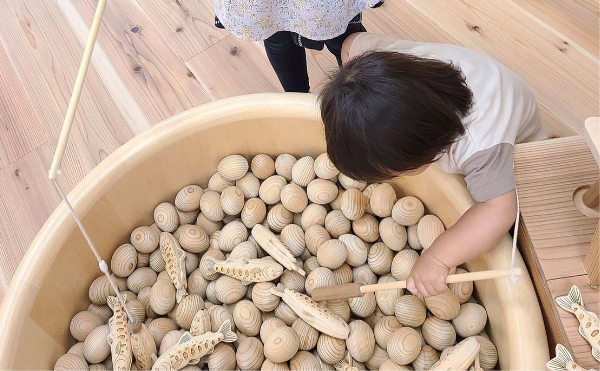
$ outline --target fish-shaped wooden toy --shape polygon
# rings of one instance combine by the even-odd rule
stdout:
[[[598,361],[600,361],[600,322],[596,314],[585,309],[581,292],[577,286],[573,285],[566,296],[557,297],[556,300],[557,304],[563,309],[574,314],[577,318],[579,322],[579,332],[588,342],[592,348],[592,356]]]
[[[453,370],[460,371],[469,369],[478,370],[483,370],[480,365],[479,359],[480,345],[475,337],[468,337],[454,346],[446,348],[442,353],[439,360],[428,370],[433,371],[448,371]]]
[[[178,344],[171,348],[156,360],[152,368],[153,371],[173,371],[182,369],[189,364],[194,365],[199,363],[202,357],[211,353],[216,345],[221,342],[234,342],[237,338],[236,334],[232,331],[230,320],[225,320],[216,333],[210,332],[197,336],[192,336],[189,332],[185,332],[179,340]]]
[[[108,296],[107,301],[109,306],[114,312],[113,316],[109,319],[108,323],[110,331],[107,340],[110,346],[113,366],[114,371],[128,371],[131,369],[132,359],[131,335],[127,326],[127,315],[123,308],[120,301],[114,296]],[[123,295],[123,299],[125,299],[125,295]]]
[[[187,290],[187,280],[185,262],[186,254],[181,247],[173,235],[167,232],[162,232],[160,236],[160,250],[163,258],[166,264],[165,268],[177,291],[176,294],[176,300],[178,304],[184,297],[188,295]]]
[[[304,276],[306,275],[305,271],[296,264],[296,259],[285,245],[276,235],[261,224],[256,224],[252,230],[252,235],[256,241],[269,255],[286,268],[297,272]]]
[[[270,292],[275,295],[281,297],[284,302],[301,318],[315,329],[330,336],[341,339],[347,339],[349,335],[350,329],[349,325],[339,316],[324,306],[318,303],[308,296],[287,288],[282,284],[278,284],[277,287],[271,288]]]
[[[347,351],[344,358],[336,363],[334,365],[335,370],[338,371],[359,371],[355,364],[356,363],[349,352]]]
[[[247,285],[251,283],[272,281],[279,277],[283,272],[283,267],[279,264],[268,259],[253,259],[249,260],[245,258],[237,259],[228,259],[224,261],[216,261],[209,257],[206,258],[207,268],[207,273],[210,275],[216,272],[226,275],[241,281],[242,285]]]
[[[557,344],[555,349],[556,351],[556,357],[547,362],[546,365],[547,370],[552,371],[596,371],[595,369],[591,369],[587,370],[574,362],[572,356],[568,350],[562,344]]]
[[[158,354],[156,344],[150,332],[145,324],[142,324],[141,329],[138,333],[131,333],[131,342],[132,352],[135,358],[138,370],[150,370],[154,360]]]

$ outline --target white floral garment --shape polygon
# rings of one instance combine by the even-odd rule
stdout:
[[[351,19],[364,10],[376,4],[380,0],[237,0],[214,0],[215,14],[226,29],[238,38],[249,41],[256,41],[263,40],[279,31],[291,31],[311,40],[328,40],[344,33]]]

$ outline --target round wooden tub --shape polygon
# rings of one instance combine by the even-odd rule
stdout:
[[[153,208],[162,201],[173,201],[177,191],[188,183],[206,184],[210,175],[215,172],[220,159],[229,154],[242,154],[248,157],[258,153],[308,155],[315,156],[325,151],[322,125],[314,96],[298,94],[259,94],[222,100],[189,110],[170,119],[128,142],[109,156],[83,179],[68,196],[104,259],[109,262],[114,249],[129,240],[130,232],[138,226],[152,224]],[[69,323],[74,314],[88,307],[88,286],[100,273],[93,256],[65,205],[61,203],[47,221],[31,245],[13,278],[0,310],[0,369],[52,369],[55,362],[74,342],[69,333]],[[501,369],[542,370],[549,357],[546,335],[539,306],[530,278],[527,274],[515,284],[507,278],[475,283],[478,298],[487,310],[489,318],[489,332],[499,351],[499,360]],[[461,178],[430,169],[420,175],[397,180],[396,184],[406,193],[419,197],[430,211],[439,216],[448,228],[474,203]],[[466,264],[469,271],[506,268],[510,265],[511,240],[508,235],[492,251]],[[521,257],[517,256],[516,265],[524,267]]]

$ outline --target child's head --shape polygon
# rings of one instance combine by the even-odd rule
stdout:
[[[328,154],[333,163],[345,174],[358,180],[382,181],[433,162],[465,131],[461,118],[471,109],[472,95],[459,69],[448,63],[394,52],[371,52],[353,59],[340,69],[325,86],[320,95],[322,118],[324,122]]]

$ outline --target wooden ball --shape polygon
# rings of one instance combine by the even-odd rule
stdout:
[[[264,343],[271,334],[278,328],[287,326],[282,320],[276,317],[272,317],[270,318],[263,318],[263,322],[261,326],[260,333],[260,337],[263,342]],[[262,314],[270,313],[271,312],[266,312]]]
[[[194,210],[185,212],[178,209],[177,208],[177,212],[179,219],[179,225],[193,224],[195,223],[200,211],[199,209]],[[179,231],[177,230],[172,234],[176,235]],[[175,237],[178,238],[178,236]]]
[[[179,330],[175,322],[169,318],[156,318],[148,325],[148,329],[152,336],[154,340],[157,347],[159,347],[165,335],[170,331],[175,330]]]
[[[210,317],[211,328],[211,332],[217,332],[221,326],[226,321],[230,321],[232,331],[235,331],[235,323],[233,318],[233,314],[227,310],[224,306],[216,305],[208,308],[208,313]]]
[[[209,281],[215,280],[221,275],[213,270],[213,273],[209,273],[208,264],[205,259],[211,258],[215,261],[221,261],[225,260],[223,253],[219,250],[207,250],[203,255],[200,261],[199,268],[198,268],[203,278]]]
[[[396,195],[395,191],[390,184],[386,183],[382,183],[372,189],[369,202],[370,208],[374,215],[384,218],[391,216],[393,206],[396,201]]]
[[[309,273],[306,278],[305,285],[305,289],[308,295],[312,295],[312,290],[319,287],[325,287],[333,285],[335,281],[334,280],[333,272],[329,268],[325,267],[318,267]]]
[[[348,264],[344,263],[338,268],[333,270],[334,284],[336,285],[347,284],[352,282],[353,280],[353,276],[352,269]]]
[[[381,348],[376,343],[373,354],[370,359],[365,362],[365,364],[369,370],[379,370],[380,366],[386,361],[390,358],[386,350]]]
[[[392,277],[398,281],[402,281],[407,279],[414,265],[419,258],[419,254],[413,250],[409,249],[404,249],[404,250],[397,252],[392,261],[391,272]]]
[[[414,250],[418,251],[423,249],[421,248],[423,248],[418,239],[418,225],[416,224],[414,225],[409,226],[406,228],[407,234],[407,242],[410,247]]]
[[[341,189],[339,189],[337,195],[335,199],[330,202],[330,204],[329,204],[332,210],[341,210],[341,202],[343,195],[345,192],[345,190]]]
[[[242,299],[246,293],[247,287],[243,285],[240,281],[234,278],[227,276],[220,276],[216,281],[215,288],[216,292],[216,296],[219,301],[226,304],[231,304],[236,302]]]
[[[202,196],[200,202],[200,207],[202,214],[209,220],[214,222],[218,222],[224,219],[225,214],[222,208],[221,203],[221,196],[218,192],[214,191],[206,191]]]
[[[300,351],[294,355],[290,361],[290,371],[322,371],[321,365],[316,357],[312,353],[305,351]]]
[[[196,221],[196,225],[203,229],[206,233],[209,236],[223,227],[223,225],[222,221],[213,221],[209,220],[202,212],[198,215],[198,217]]]
[[[351,310],[349,305],[346,300],[339,300],[335,301],[330,301],[326,302],[326,307],[334,313],[340,317],[346,322],[349,322],[351,315]]]
[[[305,233],[303,229],[299,226],[295,224],[289,224],[282,229],[280,238],[282,242],[286,245],[294,257],[297,257],[302,255],[306,248],[305,237]]]
[[[355,320],[349,324],[350,330],[349,336],[346,340],[346,346],[352,358],[359,362],[365,362],[372,356],[375,346],[375,340],[373,331],[367,323],[361,320]]]
[[[258,197],[260,185],[260,181],[255,175],[249,172],[241,178],[236,181],[235,184],[242,192],[246,199],[254,198]]]
[[[439,355],[435,349],[428,345],[422,347],[420,352],[416,359],[412,363],[413,367],[417,370],[429,370],[439,359]]]
[[[206,190],[215,191],[219,193],[223,191],[222,190],[229,186],[235,185],[234,181],[227,180],[223,178],[218,174],[220,173],[214,173],[210,178],[208,182],[208,186]]]
[[[72,346],[67,352],[69,354],[75,354],[81,356],[82,358],[84,357],[83,352],[84,343],[82,342],[78,342]]]
[[[375,292],[376,302],[381,311],[387,316],[395,316],[395,303],[399,297],[403,296],[403,289],[397,289],[395,290],[387,290],[379,291]],[[380,277],[377,283],[380,284],[393,282],[397,281],[390,275],[385,275]]]
[[[241,219],[243,223],[247,228],[251,229],[257,224],[261,224],[265,220],[266,214],[266,205],[261,199],[257,198],[252,198],[246,201],[241,212]]]
[[[196,294],[202,297],[206,297],[206,291],[209,281],[203,277],[199,268],[191,273],[187,279],[187,288],[188,294]]]
[[[207,362],[209,370],[236,370],[236,357],[235,352],[232,346],[227,343],[218,343],[214,348],[213,352],[209,354]]]
[[[444,232],[445,228],[441,220],[437,216],[433,215],[425,215],[419,220],[417,230],[418,238],[421,245],[424,249],[429,248],[433,243],[436,238]]]
[[[374,336],[377,344],[383,349],[387,349],[387,345],[390,337],[393,332],[402,327],[398,320],[393,316],[385,316],[379,321],[375,324],[374,329]]]
[[[110,332],[108,325],[101,325],[92,330],[87,336],[84,342],[84,358],[90,363],[100,363],[110,355],[110,346],[107,341],[107,338]]]
[[[81,311],[76,314],[72,319],[70,323],[70,331],[72,336],[78,341],[83,342],[90,332],[96,328],[104,324],[103,318],[99,315],[90,311]]]
[[[345,216],[341,210],[333,210],[326,215],[325,222],[325,227],[330,234],[333,238],[337,238],[342,235],[349,233],[351,228],[351,221],[347,218]]]
[[[265,358],[264,356],[263,345],[258,338],[250,337],[243,340],[239,345],[237,349],[236,356],[237,364],[241,371],[256,370],[260,370]]]
[[[107,305],[99,305],[92,303],[88,306],[87,311],[94,313],[100,316],[101,319],[103,324],[106,324],[108,320],[112,317],[113,313],[109,306]]]
[[[302,187],[306,187],[315,177],[314,164],[314,160],[311,156],[306,156],[301,158],[293,165],[292,170],[292,181],[298,185]]]
[[[379,225],[379,230],[380,236],[383,242],[391,249],[395,251],[399,251],[405,248],[407,241],[407,233],[405,227],[395,222],[392,218],[389,217],[382,220]]]
[[[267,359],[265,359],[261,367],[261,371],[288,371],[290,370],[288,365],[286,362],[278,363],[274,363]]]
[[[277,157],[275,161],[275,165],[276,173],[280,176],[284,177],[288,181],[292,181],[292,171],[293,167],[297,161],[297,160],[293,155],[289,154],[282,154]]]
[[[130,244],[123,244],[116,249],[113,254],[111,260],[111,268],[112,272],[115,276],[122,277],[127,277],[136,269],[137,265],[137,252],[135,248]]]
[[[456,333],[454,328],[450,322],[439,318],[435,316],[431,316],[426,319],[421,328],[423,337],[428,344],[439,351],[441,351],[455,344],[456,340]]]
[[[139,253],[150,253],[157,249],[159,242],[160,236],[152,227],[146,226],[141,226],[133,230],[130,238],[130,242]]]
[[[233,250],[235,246],[247,240],[248,236],[248,231],[246,227],[242,222],[238,221],[233,221],[223,227],[219,236],[218,241],[219,248],[223,251],[228,252]]]
[[[248,162],[243,156],[239,155],[229,155],[224,158],[219,162],[218,167],[218,172],[221,178],[225,180],[234,181],[243,177],[247,173],[248,169]]]
[[[265,312],[270,312],[276,309],[280,301],[280,297],[272,294],[270,290],[275,287],[275,284],[271,282],[263,282],[261,283],[256,283],[252,290],[252,300],[258,309]]]
[[[377,281],[377,276],[370,269],[367,264],[359,266],[352,269],[353,273],[353,282],[361,282],[365,285],[375,284]]]
[[[403,365],[409,364],[417,358],[421,350],[421,339],[418,333],[413,329],[409,327],[402,327],[392,333],[389,339],[388,338],[387,350],[390,357],[395,363]]]
[[[337,238],[346,245],[347,249],[347,256],[346,263],[353,267],[356,267],[362,265],[367,261],[368,255],[368,251],[367,247],[363,241],[358,237],[352,234],[344,234]]]
[[[138,251],[137,256],[137,263],[136,268],[146,267],[149,266],[150,256],[150,254],[146,253],[139,253]]]
[[[374,243],[369,250],[367,262],[369,267],[375,274],[382,275],[388,274],[390,271],[392,262],[394,255],[392,251],[386,244],[382,242]]]
[[[244,205],[244,195],[242,191],[238,187],[234,186],[229,186],[223,190],[220,196],[221,209],[228,215],[235,215],[239,214],[242,210]]]
[[[307,191],[308,199],[312,202],[318,204],[324,205],[329,203],[335,200],[338,194],[338,189],[335,183],[329,180],[319,179],[314,179],[309,183],[307,187]]]
[[[279,278],[280,283],[282,283],[285,287],[300,293],[304,293],[305,291],[306,278],[296,271],[288,270],[290,269],[285,269],[283,273]]]
[[[163,202],[156,207],[154,211],[154,221],[161,231],[170,232],[174,232],[179,225],[179,217],[176,210],[175,206],[168,202]]]
[[[259,179],[266,179],[271,176],[275,174],[275,162],[272,157],[266,154],[259,154],[254,156],[251,162],[251,169],[252,173]]]
[[[424,303],[420,299],[413,295],[405,295],[398,298],[395,304],[394,313],[399,322],[404,326],[417,327],[422,325],[426,318],[426,308]]]
[[[327,153],[323,153],[315,159],[314,168],[316,176],[322,179],[331,179],[335,177],[339,174],[339,171],[331,161]]]
[[[319,267],[320,267],[320,265],[316,257],[311,255],[311,256],[304,261],[304,269],[307,275],[315,269]]]
[[[475,336],[480,345],[480,354],[479,352],[480,365],[485,371],[493,370],[496,365],[498,361],[498,353],[497,349],[493,343],[488,339],[479,335]]]
[[[327,215],[327,211],[325,207],[321,205],[315,204],[309,204],[303,212],[301,216],[301,226],[306,232],[311,225],[317,225],[324,226],[325,219]]]
[[[175,206],[178,210],[185,211],[190,211],[194,210],[199,209],[200,205],[200,197],[202,196],[203,192],[202,188],[197,185],[188,185],[180,190],[177,194],[175,200]]]
[[[338,180],[342,187],[347,190],[352,189],[357,189],[361,191],[361,192],[366,188],[367,184],[367,182],[353,179],[347,176],[342,173],[338,173]]]
[[[424,206],[422,202],[417,198],[413,196],[406,196],[399,199],[394,205],[392,211],[392,217],[395,222],[404,226],[408,226],[417,224],[424,214]]]
[[[255,259],[258,257],[258,249],[254,242],[250,241],[245,241],[238,244],[231,252],[229,256],[230,259],[240,259],[244,258],[248,260]]]
[[[299,348],[300,341],[296,332],[292,328],[285,326],[287,327],[279,327],[272,332],[265,341],[264,346],[264,351],[266,358],[275,363],[279,363],[288,361],[295,355]]]
[[[318,339],[317,346],[317,350],[318,354],[322,361],[329,364],[334,364],[342,360],[346,352],[346,344],[345,340],[341,339],[335,338],[326,334],[321,334]]]
[[[325,228],[320,225],[316,224],[312,225],[305,230],[305,240],[307,248],[312,255],[317,255],[317,251],[320,246],[327,241],[331,239],[331,237]]]
[[[260,311],[254,303],[248,300],[242,300],[236,304],[233,313],[234,322],[239,331],[246,336],[258,336],[262,322]]]
[[[437,317],[441,319],[447,320],[451,320],[456,317],[459,313],[460,309],[460,304],[456,295],[452,290],[447,290],[441,294],[433,296],[425,297],[425,303],[428,309]]]
[[[161,315],[165,315],[172,310],[175,305],[176,301],[176,290],[174,284],[169,280],[157,280],[157,282],[152,286],[150,300],[150,305],[153,311],[157,314]]]
[[[219,237],[221,233],[221,230],[218,230],[209,236],[209,251],[212,250],[220,250],[218,242]]]
[[[449,289],[451,289],[457,296],[461,304],[468,302],[472,295],[473,291],[473,281],[467,281],[465,282],[461,282],[448,284]],[[461,268],[456,268],[456,274],[460,274],[467,273],[467,271]]]
[[[354,234],[366,242],[375,242],[379,237],[379,223],[376,218],[368,214],[363,215],[363,216],[352,222],[352,227]]]
[[[150,254],[149,265],[151,269],[158,273],[164,271],[166,266],[166,263],[162,255],[162,253],[160,249],[156,250]]]
[[[203,229],[196,225],[185,225],[180,227],[180,234],[179,241],[181,248],[188,252],[197,254],[206,251],[209,247],[209,237]]]
[[[295,312],[288,304],[281,300],[278,305],[276,309],[274,310],[274,314],[284,322],[287,326],[291,326],[296,319],[299,318]]]
[[[86,361],[83,356],[68,353],[61,356],[56,362],[54,366],[54,371],[73,371],[88,370],[88,365]]]
[[[379,368],[379,371],[409,371],[413,370],[413,368],[408,366],[409,365],[399,365],[395,363],[392,359],[388,359],[381,364]]]
[[[283,188],[287,183],[284,177],[278,175],[274,175],[264,180],[259,189],[259,196],[265,203],[270,205],[277,204],[281,199],[280,195]]]
[[[160,346],[158,350],[158,356],[162,356],[166,352],[173,347],[178,344],[178,342],[181,337],[185,332],[184,330],[171,330],[164,336],[161,342]]]
[[[207,309],[203,309],[197,311],[193,318],[190,328],[190,334],[193,336],[197,336],[202,335],[210,331],[212,327],[211,322],[209,311]]]
[[[343,193],[341,204],[341,210],[346,217],[351,220],[356,220],[362,217],[365,212],[366,206],[366,199],[360,190],[356,189],[350,189]]]
[[[375,296],[373,292],[368,292],[361,297],[357,297],[348,299],[349,306],[353,314],[359,317],[364,318],[370,316],[375,311],[376,307],[376,301]]]
[[[298,335],[299,339],[299,350],[310,350],[314,348],[317,344],[319,337],[319,333],[316,329],[300,318],[297,318],[291,326]]]
[[[135,270],[127,279],[127,286],[129,290],[137,294],[143,287],[148,286],[152,286],[157,280],[157,273],[150,268],[146,267],[142,267]]]
[[[182,328],[189,331],[194,317],[197,312],[205,308],[205,304],[203,299],[198,295],[193,294],[184,297],[180,303],[176,304],[173,310],[176,323]]]
[[[277,204],[268,212],[267,217],[268,226],[272,231],[277,233],[281,232],[283,228],[293,222],[293,214],[286,208],[281,204]]]
[[[380,309],[376,307],[375,311],[369,316],[365,318],[364,319],[365,322],[374,330],[376,324],[380,321],[385,317],[385,315]]]
[[[484,307],[475,303],[465,303],[460,306],[460,310],[457,316],[451,320],[458,336],[465,338],[479,334],[484,329],[487,322],[487,313]]]
[[[308,198],[305,190],[301,187],[293,183],[291,183],[286,185],[282,188],[280,196],[281,198],[281,202],[285,208],[294,213],[300,213],[305,209],[308,204]]]
[[[337,239],[332,239],[327,241],[326,241],[319,246],[317,250],[317,257],[319,264],[323,267],[331,269],[335,269],[339,267],[346,261],[347,255],[347,249],[344,243]]]

